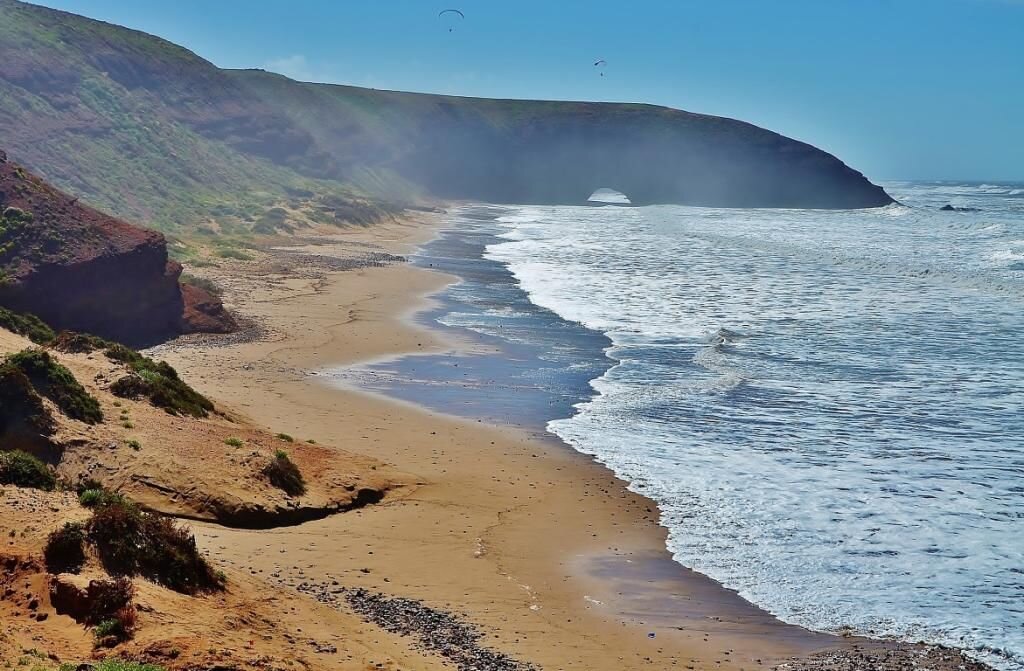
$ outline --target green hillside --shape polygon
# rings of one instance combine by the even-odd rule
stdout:
[[[60,187],[107,211],[171,231],[200,229],[228,235],[275,225],[266,212],[279,206],[329,221],[345,218],[368,221],[396,206],[433,198],[519,203],[581,203],[599,186],[625,191],[635,203],[674,203],[723,206],[848,208],[889,204],[889,196],[837,159],[808,145],[739,121],[644,105],[470,99],[300,83],[259,70],[228,71],[158,37],[13,0],[0,0],[0,137],[12,155]]]
[[[0,136],[8,152],[60,187],[115,215],[172,231],[216,215],[237,215],[241,229],[281,199],[310,192],[357,198],[361,195],[341,184],[313,179],[266,158],[251,154],[205,132],[204,123],[247,115],[244,92],[232,91],[232,80],[210,63],[162,39],[80,17],[7,0],[0,0]],[[211,92],[231,104],[210,110]],[[230,232],[231,216],[222,220]]]

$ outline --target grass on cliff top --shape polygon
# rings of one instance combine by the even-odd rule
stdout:
[[[0,327],[27,338],[37,345],[46,345],[55,338],[55,333],[50,327],[37,317],[26,313],[19,313],[0,307]]]
[[[56,485],[56,478],[51,468],[35,457],[24,452],[16,450],[0,452],[0,484],[11,485],[18,487],[39,489],[52,492]]]
[[[64,414],[74,419],[90,424],[102,423],[103,415],[97,400],[89,394],[68,369],[55,360],[48,352],[40,349],[28,349],[8,356],[1,367],[12,367],[21,371],[39,394],[52,400]]]
[[[157,362],[125,346],[114,344],[105,351],[107,357],[126,366],[131,374],[115,382],[110,391],[121,398],[135,398],[146,397],[154,405],[173,415],[188,415],[199,418],[206,418],[214,409],[213,403],[194,390],[179,377],[175,369],[165,362]]]

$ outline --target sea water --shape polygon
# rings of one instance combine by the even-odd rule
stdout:
[[[893,183],[885,186],[902,204],[862,211],[740,210],[675,207],[519,207],[498,217],[503,240],[489,246],[485,256],[505,264],[534,303],[609,337],[612,367],[591,382],[595,394],[571,415],[551,421],[548,429],[580,451],[595,456],[660,505],[676,560],[711,576],[787,621],[821,630],[846,631],[955,644],[1004,669],[1024,669],[1024,185]],[[977,211],[940,212],[946,204]]]
[[[899,205],[858,211],[745,210],[678,207],[532,207],[467,205],[451,212],[451,228],[417,255],[416,262],[460,277],[420,319],[438,328],[474,335],[474,352],[414,357],[332,372],[334,377],[451,412],[550,431],[582,453],[593,455],[661,506],[671,552],[679,562],[711,576],[785,620],[815,629],[951,643],[1004,670],[1024,670],[1024,258],[1024,185],[886,183]],[[972,211],[940,212],[946,203]]]

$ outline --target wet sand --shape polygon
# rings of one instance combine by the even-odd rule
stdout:
[[[216,559],[283,586],[325,584],[407,598],[455,614],[481,628],[484,645],[545,669],[762,668],[827,648],[850,647],[858,641],[817,634],[782,623],[707,578],[673,563],[667,551],[655,504],[631,492],[605,468],[552,439],[441,414],[358,390],[332,388],[310,372],[410,352],[453,352],[467,345],[417,326],[411,315],[430,306],[430,297],[453,278],[403,263],[334,272],[276,261],[241,265],[214,272],[234,309],[253,321],[258,337],[224,345],[216,339],[170,345],[158,352],[202,391],[270,429],[376,457],[414,476],[381,504],[294,527],[262,531],[232,530],[212,525],[194,525],[201,545]],[[373,250],[405,255],[430,237],[442,221],[423,219],[348,231],[305,251],[340,257]]]

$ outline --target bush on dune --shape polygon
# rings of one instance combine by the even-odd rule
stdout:
[[[54,331],[40,319],[28,313],[17,313],[0,306],[0,327],[27,338],[37,345],[45,345],[52,341],[55,336]]]
[[[18,487],[39,489],[48,491],[52,491],[56,485],[56,478],[51,468],[38,459],[24,452],[16,450],[0,452],[0,484],[13,485]]]
[[[111,647],[132,638],[137,627],[137,612],[134,602],[135,588],[130,579],[121,577],[111,580],[96,580],[89,583],[87,590],[87,598],[91,608],[86,621],[94,626],[94,635],[98,645]]]
[[[88,508],[95,508],[115,503],[124,503],[128,501],[124,496],[118,493],[109,491],[98,485],[81,490],[83,491],[79,492],[79,502],[81,506]]]
[[[146,398],[154,405],[173,415],[188,415],[199,418],[205,418],[215,409],[211,402],[180,379],[175,369],[165,362],[157,362],[121,345],[114,345],[106,350],[107,357],[116,362],[124,364],[130,371],[129,375],[118,380],[111,386],[111,392],[119,397],[133,399]]]
[[[61,331],[52,341],[51,346],[56,350],[67,353],[91,353],[95,351],[113,346],[113,343],[94,335],[81,333],[70,331]]]
[[[2,366],[16,368],[24,374],[38,393],[54,402],[63,413],[72,418],[90,424],[95,424],[103,421],[103,415],[97,400],[90,395],[69,370],[58,362],[46,351],[39,349],[28,349],[8,356]]]
[[[85,532],[84,527],[81,523],[68,522],[60,529],[53,532],[49,535],[44,550],[44,559],[49,573],[77,573],[85,562]]]
[[[297,466],[291,461],[287,453],[282,450],[278,450],[273,458],[263,471],[273,485],[281,489],[291,496],[299,496],[305,493],[306,485],[303,477]]]
[[[109,572],[116,575],[141,575],[159,584],[184,594],[193,594],[222,588],[224,582],[198,551],[194,537],[187,528],[179,527],[170,518],[157,514],[144,512],[133,503],[120,499],[95,507],[92,517],[86,526],[87,538],[95,547],[101,561]]]

